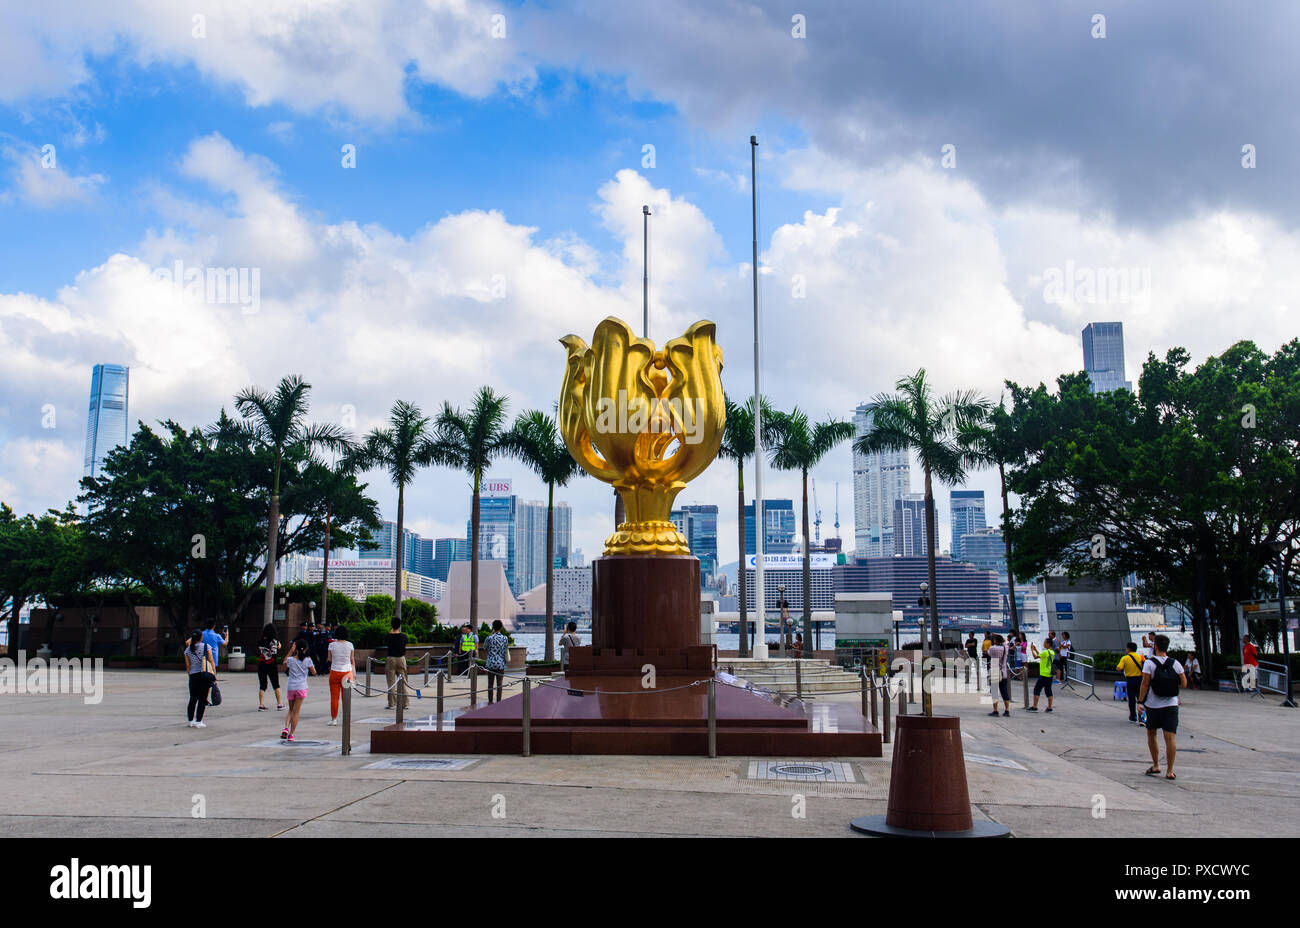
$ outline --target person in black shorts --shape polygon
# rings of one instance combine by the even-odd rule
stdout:
[[[277,656],[281,647],[273,624],[267,624],[258,645],[258,661],[257,668],[259,687],[259,711],[266,711],[265,696],[268,686],[274,691],[278,710],[284,710],[284,705],[278,675]]]
[[[1151,765],[1145,772],[1147,776],[1158,776],[1160,772],[1157,731],[1163,731],[1167,763],[1165,777],[1168,781],[1177,779],[1173,771],[1176,752],[1175,738],[1178,725],[1179,689],[1187,684],[1184,666],[1167,654],[1170,639],[1164,635],[1155,635],[1153,655],[1144,662],[1139,702],[1146,710],[1146,724]]]

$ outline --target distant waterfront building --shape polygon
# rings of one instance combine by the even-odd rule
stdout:
[[[701,587],[711,586],[715,582],[718,566],[717,535],[718,506],[710,504],[691,504],[672,511],[669,518],[688,540],[692,553],[700,562]],[[752,517],[752,506],[746,509]]]
[[[910,453],[906,451],[882,452],[865,455],[853,452],[855,554],[860,557],[889,556],[894,553],[893,522],[895,503],[910,491]],[[857,406],[854,417],[855,438],[859,438],[870,432],[872,420],[870,405],[865,403]]]
[[[916,604],[919,597],[919,583],[928,581],[928,559],[924,557],[855,558],[855,563],[833,568],[834,592],[887,592],[892,594],[895,607],[903,611],[905,621],[914,627],[919,619],[929,612]],[[966,563],[955,563],[947,556],[935,556],[938,612],[941,618],[1002,618],[1003,611],[997,574]]]
[[[553,599],[553,607],[556,612],[565,612],[590,616],[592,608],[592,572],[590,568],[582,567],[557,568],[553,573],[555,588]]]
[[[1132,392],[1132,384],[1125,379],[1124,340],[1122,322],[1098,322],[1089,324],[1082,330],[1082,342],[1085,370],[1089,375],[1094,393],[1123,389]]]
[[[524,502],[517,505],[515,581],[511,588],[524,592],[546,582],[547,504],[540,502]],[[553,555],[556,566],[567,566],[571,542],[571,510],[566,502],[557,502],[553,508],[554,524],[554,550]]]
[[[84,459],[84,477],[98,477],[104,460],[109,451],[128,443],[129,412],[128,407],[129,367],[113,364],[98,364],[93,367],[86,435]]]
[[[893,524],[893,555],[905,557],[924,556],[928,553],[924,494],[916,493],[909,493],[894,501]]]
[[[397,531],[395,522],[384,520],[379,530],[370,536],[370,543],[377,546],[372,548],[364,548],[358,552],[358,558],[364,560],[376,559],[389,560],[397,558],[396,540]],[[424,540],[411,530],[404,527],[402,533],[403,544],[402,557],[405,569],[419,573],[420,542]],[[433,569],[431,563],[427,567]]]
[[[789,499],[764,499],[763,510],[765,526],[764,539],[764,554],[788,554],[794,551],[795,521],[793,501]],[[755,539],[754,504],[752,501],[745,506],[746,553],[753,553],[756,549]]]
[[[434,555],[432,569],[429,576],[445,582],[451,565],[454,561],[469,560],[470,544],[465,538],[442,538],[434,540]]]
[[[764,598],[769,612],[773,616],[779,614],[781,586],[785,587],[784,595],[792,616],[797,616],[803,610],[803,597],[802,554],[787,554],[769,555],[764,553]],[[810,577],[811,607],[813,611],[834,610],[834,591],[833,572],[838,560],[836,554],[812,553],[810,557],[811,564]],[[746,556],[747,588],[752,601],[755,584],[754,553]]]
[[[985,495],[983,490],[950,490],[950,521],[952,537],[952,556],[955,561],[965,560],[963,544],[964,536],[973,534],[986,527]]]
[[[522,592],[527,587],[521,587],[516,583],[518,498],[510,492],[511,485],[509,480],[484,481],[493,490],[484,490],[480,498],[480,528],[478,557],[480,561],[494,560],[503,562],[506,581],[512,591]],[[466,537],[467,545],[472,543],[472,518],[467,523]]]
[[[329,562],[329,588],[359,601],[370,595],[383,594],[394,596],[395,560],[374,558],[340,559],[331,558]],[[429,602],[441,600],[443,593],[443,582],[407,571],[403,575],[403,598],[414,598]],[[318,558],[308,558],[303,582],[317,584],[322,582],[324,561]]]

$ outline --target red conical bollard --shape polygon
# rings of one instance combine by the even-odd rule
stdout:
[[[945,837],[1004,837],[1010,835],[1009,829],[997,823],[972,819],[960,731],[960,719],[954,716],[901,715],[897,719],[887,811],[886,816],[868,816],[852,820],[850,826],[857,832],[883,836]]]

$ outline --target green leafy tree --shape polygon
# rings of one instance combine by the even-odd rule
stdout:
[[[1174,347],[1163,358],[1147,357],[1136,395],[1122,390],[1094,395],[1084,373],[1058,377],[1056,392],[1012,385],[1012,418],[1024,450],[1024,460],[1008,472],[1010,487],[1021,499],[1015,518],[1014,568],[1019,576],[1040,576],[1049,572],[1116,577],[1137,573],[1149,599],[1191,603],[1198,648],[1208,672],[1214,673],[1212,622],[1219,634],[1221,652],[1231,661],[1239,650],[1235,610],[1237,602],[1267,594],[1275,557],[1267,545],[1278,540],[1294,544],[1300,509],[1300,342],[1284,344],[1271,358],[1251,342],[1240,342],[1191,371],[1189,353]]]
[[[808,485],[810,469],[814,467],[837,445],[852,438],[854,434],[854,426],[850,423],[832,418],[815,424],[810,423],[806,414],[796,407],[789,413],[779,413],[774,423],[773,466],[780,470],[799,471],[802,484],[802,514],[803,556],[802,572],[804,656],[812,657],[813,639],[811,612],[811,551],[812,535],[810,530]],[[756,525],[762,524],[756,513]]]
[[[930,611],[931,648],[938,650],[940,641],[935,563],[937,543],[933,488],[934,479],[953,486],[962,483],[968,467],[978,464],[959,440],[961,430],[987,417],[991,404],[973,391],[959,391],[936,398],[923,368],[897,381],[895,394],[880,394],[868,406],[871,428],[854,442],[854,450],[864,455],[884,451],[912,451],[918,456],[924,473],[924,483]]]
[[[469,409],[465,413],[446,402],[436,421],[432,454],[436,463],[466,472],[471,477],[472,489],[471,538],[470,624],[472,629],[478,629],[480,534],[480,492],[482,479],[488,473],[493,459],[505,454],[518,454],[521,450],[518,435],[506,428],[507,398],[484,385],[477,393]]]
[[[746,556],[744,462],[755,453],[755,422],[754,403],[752,397],[741,406],[727,397],[725,401],[726,421],[723,437],[719,450],[719,457],[735,461],[737,467],[738,519],[738,545],[739,555],[737,575],[738,587],[739,631],[739,656],[749,656],[747,609],[747,585]],[[772,437],[772,423],[776,415],[764,396],[759,409],[764,435],[764,446],[768,445]],[[756,608],[758,618],[757,635],[764,635],[762,608]]]
[[[267,593],[264,599],[264,623],[272,623],[274,605],[275,575],[278,557],[277,545],[280,532],[280,498],[282,467],[286,456],[296,452],[302,454],[319,447],[346,452],[351,446],[344,430],[333,424],[307,424],[308,398],[311,388],[300,376],[292,375],[282,379],[273,392],[267,392],[255,387],[247,388],[236,396],[235,405],[244,420],[241,426],[247,434],[272,453],[273,467],[269,491],[269,502],[266,586]]]
[[[354,457],[354,466],[360,469],[381,468],[387,472],[398,492],[397,518],[395,543],[396,555],[394,590],[399,592],[403,589],[402,578],[404,559],[404,517],[405,489],[413,480],[417,469],[434,463],[433,448],[428,417],[424,416],[418,406],[398,400],[391,409],[389,427],[376,429],[366,436]],[[397,600],[394,616],[401,619],[401,601]]]
[[[556,486],[563,486],[580,472],[580,468],[561,439],[554,419],[540,410],[530,410],[518,417],[511,431],[513,436],[503,444],[509,448],[548,485],[546,556],[546,607],[545,660],[554,660],[554,610],[553,587],[554,539],[554,492]]]

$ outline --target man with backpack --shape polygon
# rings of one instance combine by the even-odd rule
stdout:
[[[1176,780],[1173,770],[1176,752],[1175,739],[1178,723],[1179,689],[1186,686],[1185,670],[1181,664],[1168,655],[1169,639],[1166,635],[1155,635],[1153,654],[1144,662],[1139,703],[1145,708],[1148,743],[1152,763],[1144,774],[1157,777],[1160,773],[1157,731],[1163,731],[1166,748],[1166,780]]]

